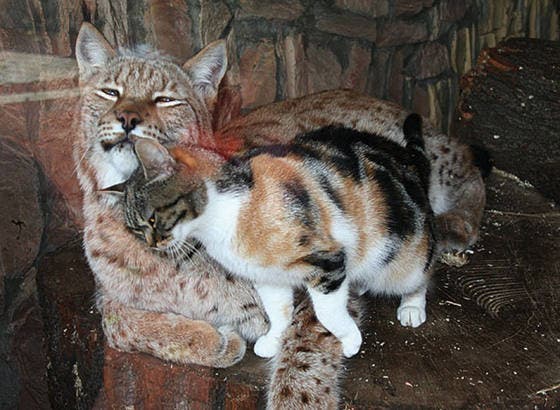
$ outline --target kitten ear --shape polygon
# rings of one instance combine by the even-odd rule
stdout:
[[[97,192],[101,192],[101,193],[113,195],[121,197],[124,196],[125,188],[126,181],[119,183],[109,187],[101,189]]]
[[[170,176],[174,171],[175,160],[173,158],[166,148],[158,142],[151,139],[143,138],[138,138],[134,145],[136,154],[140,162],[143,169],[145,178],[149,181],[162,177]]]
[[[82,77],[97,68],[102,67],[117,54],[114,49],[98,30],[90,23],[84,22],[81,27],[76,42],[76,57],[80,74]]]
[[[197,54],[186,62],[183,66],[190,78],[195,89],[206,102],[210,108],[212,107],[217,95],[219,86],[227,69],[227,56],[226,41],[222,39],[213,42],[208,45]]]

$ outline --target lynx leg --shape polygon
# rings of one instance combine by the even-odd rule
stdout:
[[[426,287],[421,287],[418,291],[408,294],[402,296],[400,305],[397,311],[397,317],[402,326],[406,326],[417,327],[424,323],[426,319],[425,304],[426,306]]]
[[[244,355],[246,346],[244,340],[235,332],[227,327],[216,328],[204,321],[190,319],[184,316],[171,313],[164,313],[152,312],[131,308],[116,302],[106,301],[101,308],[103,329],[108,343],[111,347],[128,352],[139,351],[153,355],[161,359],[179,363],[201,365],[221,368],[230,366],[238,362]]]
[[[355,322],[349,314],[347,307],[348,299],[348,280],[344,280],[338,289],[326,294],[311,287],[307,287],[312,300],[316,315],[321,324],[335,336],[339,339],[343,347],[343,352],[346,357],[350,357],[354,355],[358,352],[362,342],[362,336]]]
[[[255,344],[254,349],[255,354],[264,358],[274,357],[280,348],[281,335],[291,322],[293,309],[293,292],[292,288],[275,287],[267,285],[257,285],[255,287],[260,297],[265,310],[269,318],[270,326],[268,333],[260,337]]]

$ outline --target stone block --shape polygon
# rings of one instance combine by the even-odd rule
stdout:
[[[465,15],[467,10],[470,6],[471,0],[443,0],[439,5],[439,15],[441,20],[448,22],[456,22],[462,19]]]
[[[456,35],[451,42],[451,64],[454,70],[461,76],[468,72],[472,68],[473,60],[473,51],[471,45],[471,28],[466,27],[457,31]]]
[[[328,49],[316,44],[311,44],[306,50],[307,76],[307,88],[309,93],[313,93],[326,90],[339,88],[341,83],[342,68],[335,54]]]
[[[188,58],[192,56],[197,48],[193,41],[193,33],[192,29],[193,25],[189,12],[189,7],[186,2],[179,0],[157,0],[149,2],[144,18],[146,27],[149,29],[150,42],[158,49],[176,58],[180,61],[185,62]]]
[[[426,41],[429,37],[429,35],[426,23],[420,20],[414,21],[397,20],[386,22],[378,28],[377,39],[376,44],[380,47],[387,47],[407,44],[411,44]]]
[[[254,108],[274,101],[276,96],[276,85],[277,87],[276,77],[277,68],[274,44],[269,40],[264,39],[254,45],[249,44],[242,49],[239,61],[239,65],[241,88],[241,93],[243,108]]]
[[[343,10],[346,10],[356,14],[359,14],[367,17],[374,18],[385,16],[389,13],[389,0],[378,0],[374,1],[368,0],[335,0],[335,6]]]
[[[431,42],[422,45],[416,52],[406,67],[406,73],[417,79],[425,79],[438,76],[450,68],[448,50],[443,44],[436,42]]]
[[[206,45],[220,37],[232,17],[232,15],[227,6],[222,0],[204,0],[200,2],[200,15],[198,24],[202,45]]]
[[[388,81],[387,92],[387,98],[399,104],[403,104],[404,84],[404,71],[405,53],[404,49],[399,49],[394,52],[391,64],[391,68]]]
[[[318,30],[347,37],[354,38],[364,39],[372,42],[376,42],[377,32],[376,21],[357,15],[343,15],[339,13],[335,13],[321,9],[316,12],[315,26]]]
[[[373,56],[373,62],[371,65],[371,72],[368,81],[367,90],[368,88],[368,93],[378,98],[385,98],[386,94],[387,83],[388,69],[393,52],[391,49],[376,49]]]
[[[0,265],[0,281],[8,280],[5,278],[19,278],[32,267],[39,252],[44,228],[44,216],[41,208],[40,183],[40,175],[39,170],[30,153],[25,151],[20,145],[4,137],[0,137],[0,174],[2,178],[0,184],[0,216],[0,251],[2,263]]]
[[[306,57],[303,42],[303,35],[300,33],[294,33],[287,36],[277,44],[277,52],[282,61],[284,72],[284,85],[283,94],[285,98],[296,98],[308,94],[307,85]]]
[[[241,13],[239,14],[239,18],[254,17],[261,17],[267,19],[276,19],[290,21],[297,19],[302,15],[305,9],[302,3],[298,0],[286,0],[267,2],[260,0],[240,0],[239,4]]]
[[[394,0],[394,12],[396,16],[405,15],[413,15],[417,14],[425,8],[431,7],[434,1],[432,0]]]
[[[367,75],[371,60],[371,49],[360,46],[358,43],[353,43],[350,49],[348,60],[348,64],[342,75],[342,82],[341,87],[355,90],[361,92],[365,92],[367,81]]]
[[[413,94],[413,99],[412,110],[425,118],[429,118],[430,114],[430,105],[431,103],[429,94],[426,85],[421,85],[417,83],[414,87]]]

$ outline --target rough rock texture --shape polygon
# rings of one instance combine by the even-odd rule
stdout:
[[[40,171],[33,159],[22,147],[3,137],[0,138],[0,213],[0,294],[0,408],[50,408],[44,399],[47,393],[46,364],[43,345],[43,325],[41,319],[41,312],[36,298],[35,271],[34,265],[39,254],[45,225],[45,217],[41,204],[41,178]]]
[[[64,408],[81,409],[91,408],[97,396],[101,383],[103,360],[103,332],[101,328],[101,318],[95,307],[95,288],[93,276],[89,270],[81,248],[81,241],[77,241],[56,252],[44,257],[38,267],[37,280],[39,297],[42,309],[47,343],[49,398],[53,408],[60,409]]]

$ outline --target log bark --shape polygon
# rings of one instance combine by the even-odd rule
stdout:
[[[480,143],[489,149],[498,168],[514,174],[533,185],[546,196],[560,203],[560,43],[536,39],[512,38],[496,47],[484,51],[479,58],[477,67],[462,80],[462,92],[458,106],[458,119],[455,123],[456,134],[470,142]]]

